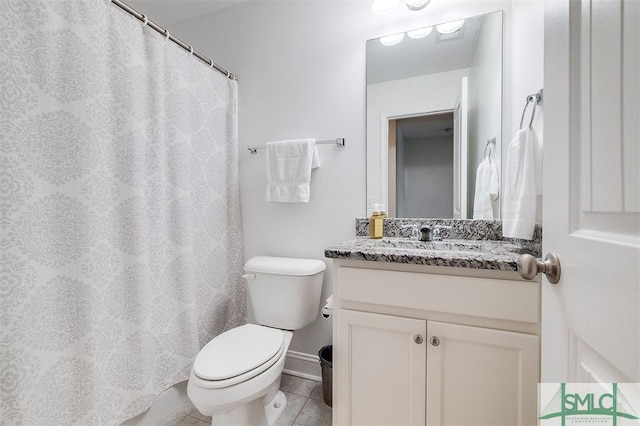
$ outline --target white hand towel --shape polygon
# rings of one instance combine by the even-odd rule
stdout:
[[[267,177],[266,202],[309,202],[311,170],[320,166],[319,158],[315,139],[304,139],[273,142],[267,142],[266,147]]]
[[[474,204],[473,219],[494,220],[492,202],[498,198],[499,192],[499,180],[498,171],[495,162],[489,157],[482,161],[478,167],[476,175],[476,181],[474,199]]]
[[[534,161],[536,181],[536,194],[541,197],[542,193],[542,161],[543,151],[541,142],[536,135],[535,129],[533,127],[531,130],[531,137],[533,141],[534,149]]]
[[[503,221],[503,237],[526,239],[532,239],[535,227],[536,207],[536,170],[541,170],[536,164],[537,157],[536,153],[537,143],[530,128],[518,130],[507,151],[506,170],[504,174]]]

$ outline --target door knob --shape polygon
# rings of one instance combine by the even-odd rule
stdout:
[[[416,335],[414,338],[414,342],[417,344],[421,344],[423,343],[423,339],[421,335]]]
[[[439,346],[440,342],[440,340],[437,336],[433,336],[432,338],[431,336],[430,343],[434,346]]]
[[[561,270],[559,258],[555,253],[548,253],[543,261],[536,258],[529,254],[523,254],[518,259],[518,271],[523,278],[530,280],[534,279],[538,273],[544,273],[551,284],[555,284],[559,282],[561,274]]]

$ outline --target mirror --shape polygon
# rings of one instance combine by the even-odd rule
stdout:
[[[367,216],[373,211],[374,203],[384,203],[390,217],[452,218],[499,219],[500,193],[489,195],[486,189],[500,177],[502,134],[502,12],[494,12],[453,22],[366,41],[367,77]],[[476,175],[479,165],[486,159],[485,164],[492,164],[493,174],[480,180],[476,198]]]

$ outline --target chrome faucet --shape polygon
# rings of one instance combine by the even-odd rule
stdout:
[[[420,238],[420,232],[417,224],[413,224],[411,225],[403,225],[402,224],[401,229],[405,229],[409,228],[411,230],[409,238],[412,240],[419,240]]]
[[[433,241],[442,241],[442,229],[452,229],[452,226],[436,225],[433,230],[433,236],[432,234]]]

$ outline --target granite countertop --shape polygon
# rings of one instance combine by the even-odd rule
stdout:
[[[407,238],[387,237],[380,239],[372,239],[361,236],[326,248],[324,256],[328,258],[425,265],[508,271],[517,271],[517,261],[520,254],[527,253],[539,258],[539,253],[514,241],[496,240],[485,240],[451,239],[430,242],[414,241]]]

